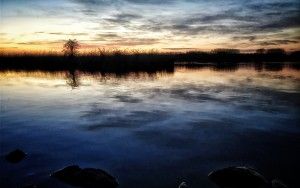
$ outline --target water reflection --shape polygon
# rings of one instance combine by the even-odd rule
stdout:
[[[286,63],[282,62],[270,63],[271,62],[263,63],[236,63],[200,63],[196,62],[192,63],[186,62],[188,63],[182,62],[177,62],[176,65],[178,67],[182,67],[194,69],[205,68],[209,67],[213,70],[218,71],[230,71],[228,72],[236,71],[240,68],[254,68],[257,72],[264,71],[282,71],[284,68],[299,69],[299,63]]]
[[[66,71],[66,76],[67,82],[66,80],[67,85],[68,85],[73,89],[79,86],[80,85],[79,74],[76,70],[71,70],[67,72]]]
[[[76,88],[83,84],[80,81],[82,76],[85,80],[90,79],[99,80],[100,82],[104,82],[113,79],[120,79],[143,80],[141,79],[149,80],[153,80],[174,75],[175,72],[179,72],[182,70],[190,70],[195,71],[206,70],[210,70],[214,72],[234,72],[240,70],[244,70],[260,72],[270,72],[268,71],[276,72],[280,71],[288,74],[290,73],[296,76],[293,72],[297,72],[299,69],[299,63],[196,63],[198,62],[193,63],[177,62],[175,65],[174,69],[159,70],[141,71],[112,72],[110,71],[83,71],[72,69],[67,70],[69,71],[24,71],[4,70],[0,71],[0,77],[2,80],[5,79],[18,77],[37,78],[44,78],[49,80],[60,79],[65,79],[66,84],[72,88]],[[251,78],[249,78],[248,82],[251,82]]]
[[[183,180],[188,181],[191,187],[213,187],[206,177],[211,170],[233,165],[247,165],[255,167],[268,177],[279,178],[293,187],[299,187],[297,168],[294,168],[298,161],[299,135],[300,77],[299,70],[292,64],[287,63],[270,70],[270,65],[245,63],[226,66],[213,64],[177,65],[173,71],[129,72],[124,73],[108,72],[86,72],[77,70],[56,72],[1,71],[0,76],[2,110],[0,115],[1,121],[0,131],[1,148],[0,155],[16,148],[21,148],[29,154],[28,159],[23,162],[21,166],[8,166],[4,161],[0,160],[0,183],[9,187],[19,187],[25,183],[41,183],[42,187],[62,187],[53,185],[49,176],[53,171],[69,164],[78,164],[84,167],[96,167],[104,169],[117,177],[122,187],[177,187]]]

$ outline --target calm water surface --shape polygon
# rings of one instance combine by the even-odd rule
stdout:
[[[269,179],[279,178],[291,187],[299,187],[300,129],[300,70],[291,68],[286,65],[282,68],[268,69],[242,65],[234,69],[227,69],[207,67],[193,68],[177,67],[174,72],[140,73],[132,73],[125,75],[73,72],[40,72],[4,71],[0,72],[1,112],[0,141],[1,145],[0,156],[0,182],[3,187],[19,187],[25,184],[35,183],[43,187],[69,187],[49,177],[49,174],[67,165],[77,164],[83,167],[91,167],[104,169],[117,178],[121,188],[130,187],[176,187],[184,180],[192,187],[215,187],[207,178],[207,174],[213,170],[233,165],[246,165],[256,168]],[[17,147],[29,154],[25,160],[17,164],[8,164],[4,159],[3,155]]]

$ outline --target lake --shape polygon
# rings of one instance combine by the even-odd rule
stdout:
[[[300,68],[291,63],[267,63],[263,65],[238,64],[229,66],[217,66],[212,64],[192,66],[179,65],[172,71],[148,72],[131,72],[124,74],[96,72],[65,71],[57,72],[27,71],[0,71],[1,112],[0,141],[1,145],[0,174],[0,187],[18,187],[28,184],[37,184],[43,187],[70,187],[48,176],[53,172],[68,165],[77,164],[83,167],[101,168],[117,178],[121,188],[134,187],[177,187],[183,180],[192,188],[216,187],[206,176],[213,170],[236,165],[253,167],[269,179],[280,179],[292,188],[300,187],[299,179],[300,137]],[[29,155],[18,164],[8,164],[2,156],[19,147]]]

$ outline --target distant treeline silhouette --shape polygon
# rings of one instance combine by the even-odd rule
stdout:
[[[288,53],[285,52],[285,50],[278,48],[274,49],[269,49],[267,50],[263,49],[259,49],[255,51],[257,52],[251,53],[241,53],[240,50],[236,49],[217,49],[213,50],[210,52],[205,52],[193,51],[184,53],[180,53],[176,55],[176,61],[184,61],[188,62],[192,61],[203,62],[274,62],[295,61],[299,61],[300,53],[300,51],[296,51]]]
[[[71,47],[66,45],[66,51],[68,55],[50,54],[38,54],[6,55],[0,54],[0,69],[5,70],[10,69],[33,70],[60,70],[75,69],[93,71],[101,70],[107,72],[126,71],[148,71],[167,70],[172,71],[176,62],[192,63],[197,62],[208,63],[206,62],[220,63],[257,62],[299,62],[300,51],[297,51],[288,53],[281,49],[259,49],[253,53],[241,53],[240,50],[234,49],[215,49],[210,52],[194,51],[185,52],[161,53],[153,51],[152,52],[126,51],[117,50],[111,51],[106,51],[105,49],[101,49],[96,52],[85,54],[79,54],[75,57],[75,52],[78,47],[76,43],[70,43]]]

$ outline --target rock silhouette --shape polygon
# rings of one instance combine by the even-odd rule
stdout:
[[[186,182],[182,182],[178,187],[179,188],[188,188],[188,186]]]
[[[51,176],[56,178],[68,184],[75,186],[86,188],[97,188],[101,187],[106,188],[114,188],[118,186],[118,183],[115,178],[106,172],[100,169],[88,168],[81,169],[80,167],[76,165],[72,165],[72,166],[65,167],[64,169],[58,171],[51,175]]]
[[[272,188],[288,188],[284,183],[279,180],[275,179],[273,180],[272,180],[271,184],[272,182]]]
[[[253,169],[245,167],[230,167],[211,172],[208,176],[212,181],[220,187],[223,188],[268,188],[269,184],[267,180],[260,174]]]
[[[208,177],[217,185],[221,188],[286,188],[288,187],[279,180],[275,180],[269,181],[263,176],[255,170],[251,168],[245,167],[230,167],[214,171],[209,174]]]
[[[11,163],[17,163],[24,159],[26,156],[26,155],[22,150],[18,149],[15,150],[7,154],[5,157],[6,160]]]

